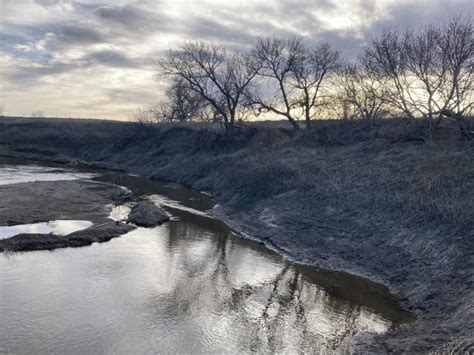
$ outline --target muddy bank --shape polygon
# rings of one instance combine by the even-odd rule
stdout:
[[[108,217],[110,211],[105,207],[113,202],[114,197],[121,193],[121,189],[113,186],[81,180],[72,181],[35,182],[6,185],[0,186],[0,194],[2,201],[0,208],[0,225],[9,226],[57,220],[85,220],[93,223],[92,227],[63,236],[50,234],[22,234],[9,238],[0,240],[0,251],[16,251],[49,250],[64,247],[76,247],[89,245],[95,242],[104,242],[121,235],[133,229],[133,226],[121,223],[117,224]]]
[[[447,134],[440,142],[430,145],[383,135],[392,128],[389,123],[382,127],[377,140],[351,142],[352,132],[326,130],[326,140],[331,140],[331,133],[340,140],[323,143],[310,137],[293,137],[290,132],[277,126],[250,127],[243,135],[231,140],[216,133],[189,126],[162,126],[150,129],[123,123],[49,120],[40,122],[31,120],[12,119],[1,122],[0,150],[3,154],[43,159],[68,163],[81,160],[90,164],[120,169],[152,178],[175,181],[211,194],[220,206],[212,212],[249,236],[265,241],[270,247],[274,246],[296,261],[357,274],[382,283],[405,300],[406,307],[417,314],[417,321],[360,345],[361,351],[390,352],[466,351],[471,346],[474,330],[473,304],[474,206],[474,147]],[[443,127],[442,132],[450,132],[449,127]]]

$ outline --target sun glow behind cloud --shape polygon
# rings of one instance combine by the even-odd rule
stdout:
[[[473,13],[471,2],[462,0],[419,1],[369,0],[347,1],[325,0],[307,0],[271,1],[249,0],[234,1],[210,0],[201,1],[149,0],[138,1],[126,0],[79,0],[75,1],[57,0],[3,0],[0,4],[0,104],[5,106],[5,113],[11,115],[28,115],[33,111],[43,111],[49,116],[128,119],[139,106],[146,107],[157,101],[163,87],[154,80],[154,61],[161,51],[175,47],[181,40],[195,40],[214,41],[232,48],[247,48],[252,45],[256,36],[275,35],[282,36],[303,35],[311,42],[327,40],[347,56],[355,56],[373,34],[385,26],[415,26],[424,21],[444,21],[448,16]]]

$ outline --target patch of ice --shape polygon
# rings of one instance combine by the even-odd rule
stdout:
[[[93,222],[82,220],[56,220],[52,221],[30,224],[24,224],[12,226],[4,226],[0,227],[0,240],[10,238],[19,234],[51,234],[64,236],[77,231],[86,229],[92,226]]]
[[[79,179],[90,179],[98,175],[97,174],[80,172],[61,168],[46,167],[31,165],[0,165],[0,185],[7,185],[11,184],[44,181],[76,180]]]
[[[119,205],[113,206],[115,205],[108,205],[111,207],[111,211],[109,217],[111,219],[115,221],[123,221],[128,219],[128,216],[131,210],[131,208],[125,205]]]

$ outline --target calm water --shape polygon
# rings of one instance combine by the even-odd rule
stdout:
[[[380,285],[344,273],[330,272],[290,263],[261,245],[241,238],[219,221],[208,217],[203,211],[213,205],[207,197],[174,184],[157,183],[135,177],[116,175],[101,176],[101,181],[113,181],[150,195],[153,201],[165,205],[174,217],[170,222],[152,229],[139,228],[109,242],[81,248],[0,255],[0,353],[108,353],[139,354],[143,353],[264,352],[315,352],[319,350],[339,350],[349,345],[365,332],[381,333],[408,319],[408,315],[399,309],[395,299]]]

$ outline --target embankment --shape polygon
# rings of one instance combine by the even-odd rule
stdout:
[[[153,178],[176,181],[211,194],[220,205],[214,212],[251,237],[259,238],[282,250],[297,261],[358,274],[383,283],[403,298],[407,307],[418,315],[417,321],[377,338],[372,348],[365,346],[363,350],[423,352],[430,351],[467,350],[472,344],[474,325],[473,259],[474,241],[474,145],[460,140],[456,127],[448,124],[442,127],[433,144],[420,141],[415,130],[407,132],[398,121],[372,122],[370,129],[365,122],[318,122],[312,134],[295,134],[282,123],[252,124],[242,129],[242,133],[233,138],[226,137],[214,128],[198,124],[145,126],[129,123],[77,120],[2,118],[0,122],[0,154],[12,155],[63,162],[74,162],[121,169]]]

